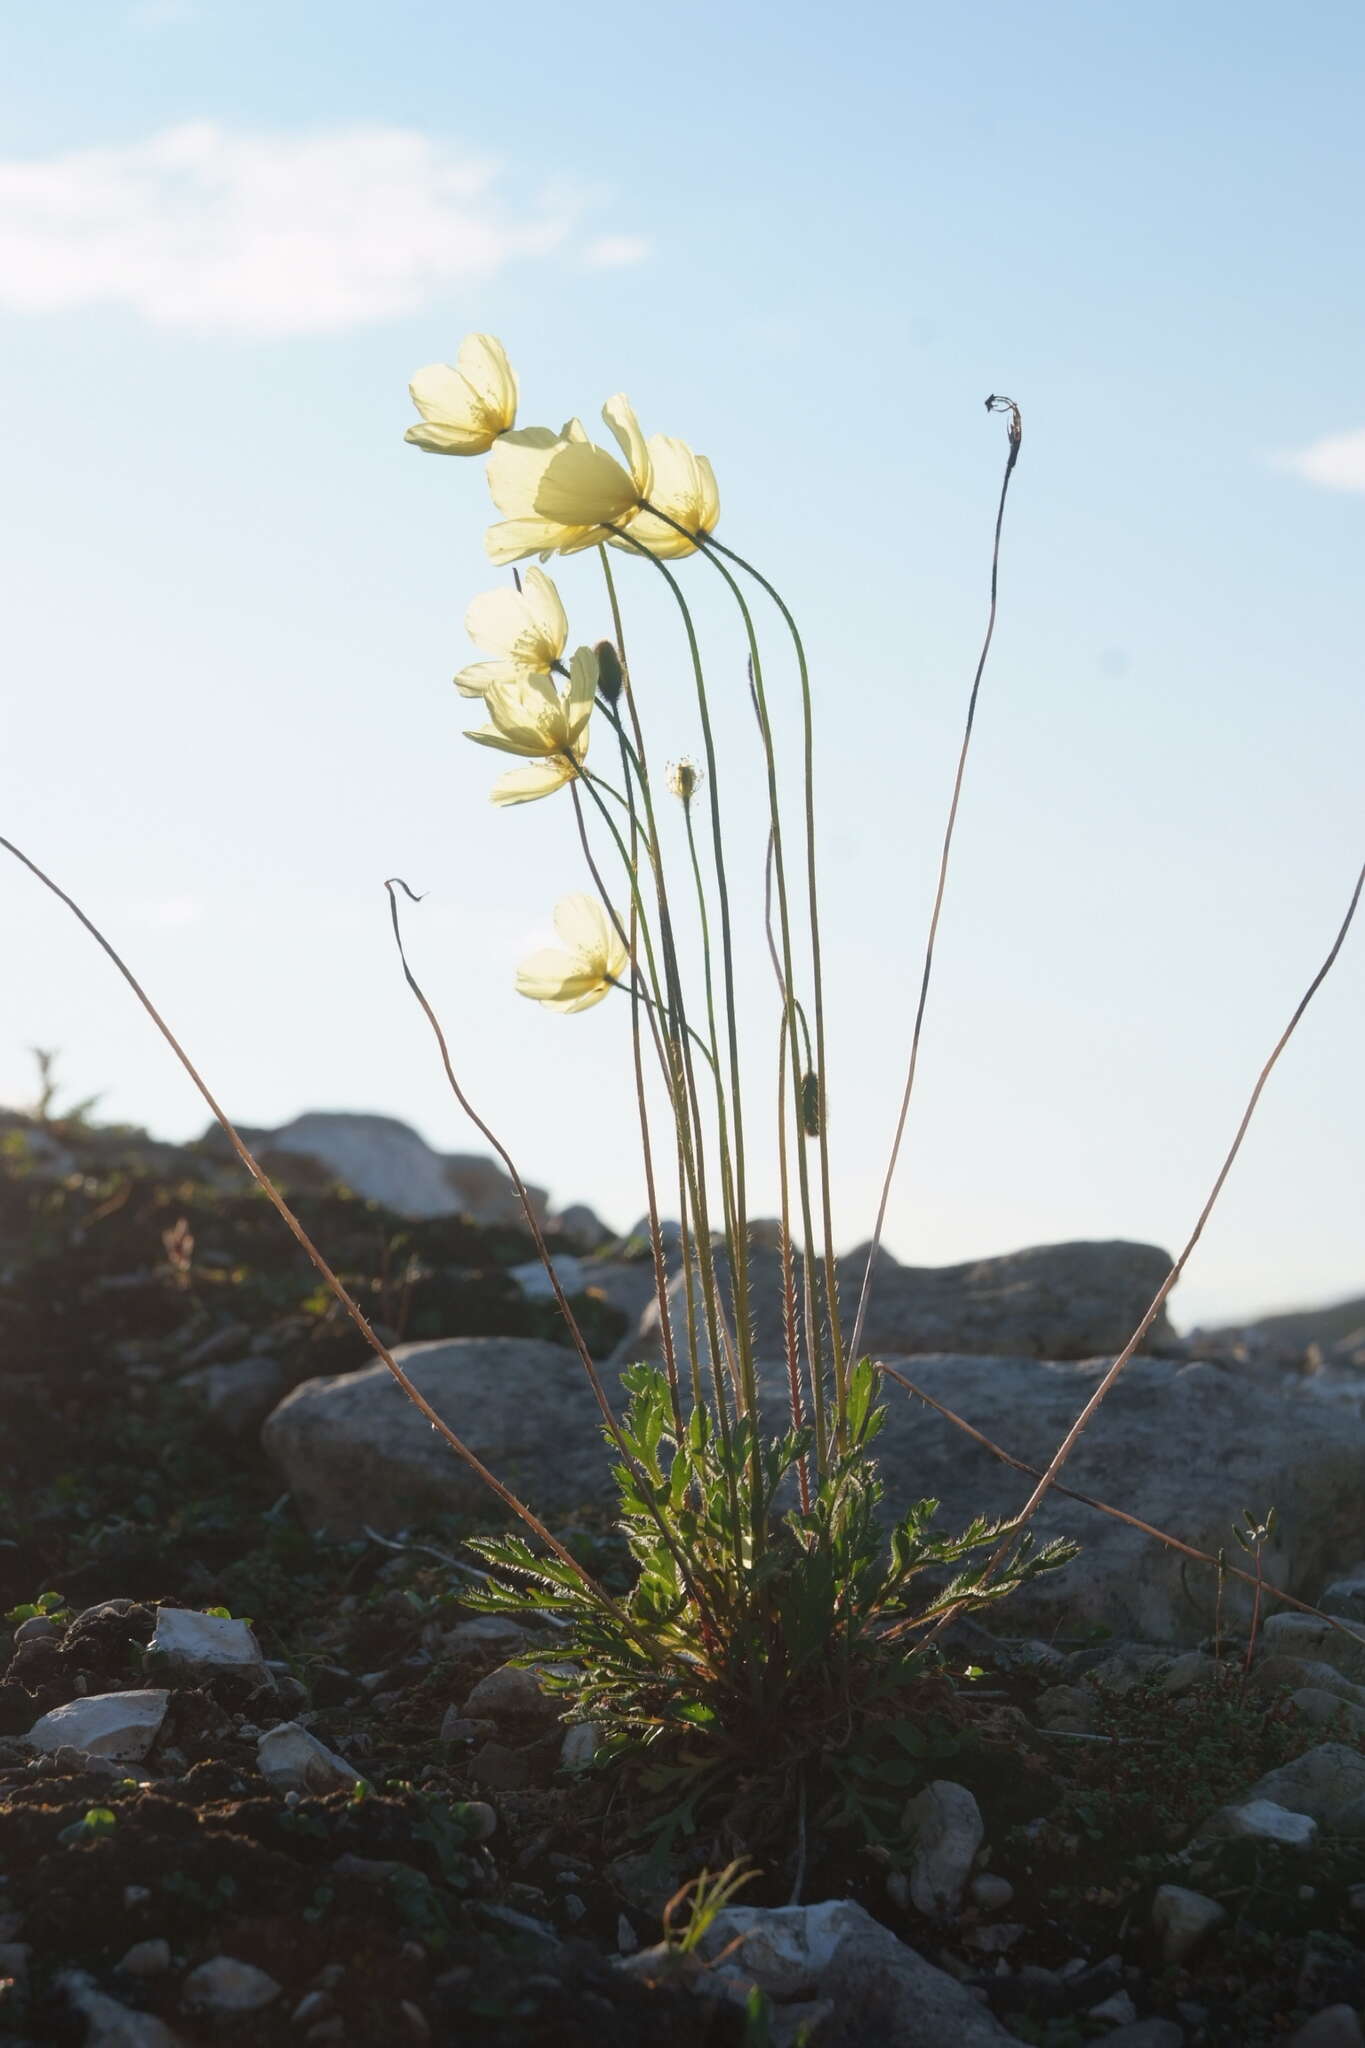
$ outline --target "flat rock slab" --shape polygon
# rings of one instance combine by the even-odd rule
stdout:
[[[1264,1577],[1297,1597],[1313,1598],[1336,1559],[1365,1549],[1365,1421],[1292,1400],[1250,1382],[1234,1367],[1141,1356],[1132,1362],[1085,1433],[1064,1473],[1065,1484],[1138,1516],[1211,1555],[1228,1546],[1228,1532],[1249,1501],[1277,1505],[1276,1544],[1264,1553]],[[268,1419],[261,1437],[310,1525],[353,1536],[366,1522],[385,1532],[443,1513],[487,1512],[489,1495],[377,1363],[354,1373],[309,1381],[293,1391]],[[395,1354],[423,1393],[501,1480],[551,1519],[587,1504],[611,1502],[610,1459],[582,1365],[570,1350],[535,1339],[489,1338],[402,1346]],[[1011,1634],[1106,1625],[1123,1639],[1183,1646],[1198,1643],[1215,1627],[1215,1576],[1147,1536],[1077,1502],[1053,1494],[1035,1519],[1038,1536],[1069,1536],[1082,1543],[1083,1557],[1000,1607],[1001,1626]],[[1036,1467],[1045,1465],[1110,1362],[948,1355],[887,1361],[998,1444]],[[1033,1484],[887,1379],[887,1425],[878,1443],[888,1518],[927,1494],[942,1501],[938,1527],[955,1534],[979,1514],[1004,1518],[1020,1510]],[[765,1422],[776,1432],[787,1423],[786,1367],[775,1360],[759,1367]],[[1249,1610],[1250,1591],[1229,1578],[1223,1596],[1223,1627],[1236,1628]],[[1329,1647],[1315,1629],[1308,1654],[1337,1660],[1342,1637]],[[620,1384],[613,1375],[607,1394],[619,1404]]]
[[[31,1728],[26,1739],[32,1748],[48,1753],[67,1746],[93,1756],[134,1761],[146,1757],[155,1742],[166,1715],[170,1693],[160,1688],[91,1695],[75,1699],[43,1715]]]
[[[358,1535],[365,1523],[385,1533],[445,1513],[486,1513],[493,1497],[404,1394],[381,1361],[354,1373],[314,1379],[299,1385],[273,1412],[262,1429],[262,1446],[281,1470],[305,1520],[337,1537]],[[543,1515],[566,1511],[607,1496],[610,1462],[597,1407],[576,1353],[548,1341],[517,1338],[466,1338],[398,1346],[393,1355],[434,1408],[496,1476]]]
[[[156,1630],[148,1647],[149,1654],[162,1656],[172,1668],[209,1675],[232,1671],[265,1682],[269,1677],[260,1647],[248,1622],[191,1610],[159,1607],[156,1612]]]
[[[1334,1558],[1351,1551],[1365,1531],[1365,1425],[1340,1413],[1325,1413],[1248,1383],[1235,1368],[1139,1356],[1132,1361],[1085,1432],[1062,1475],[1065,1484],[1136,1516],[1211,1555],[1230,1547],[1227,1533],[1249,1501],[1277,1506],[1275,1545],[1264,1553],[1264,1577],[1297,1597],[1314,1599]],[[1154,1538],[1056,1494],[1045,1502],[1034,1523],[1040,1538],[1062,1534],[1082,1543],[1081,1558],[1000,1606],[998,1625],[1010,1634],[1104,1623],[1121,1637],[1148,1643],[1193,1645],[1214,1631],[1215,1571],[1187,1562]],[[1036,1467],[1044,1467],[1109,1364],[1108,1359],[1067,1362],[948,1356],[887,1361],[1006,1450]],[[928,1495],[941,1500],[939,1527],[956,1532],[978,1514],[1005,1516],[1019,1512],[1034,1481],[1012,1470],[887,1379],[888,1423],[877,1444],[891,1508]],[[1229,1578],[1223,1596],[1224,1627],[1236,1627],[1249,1609],[1250,1591]],[[779,1370],[766,1375],[770,1415],[785,1380]],[[1339,1653],[1317,1646],[1307,1654],[1334,1657]]]
[[[1162,1248],[1119,1240],[1045,1245],[947,1267],[904,1267],[883,1251],[877,1262],[862,1347],[865,1353],[1009,1355],[1066,1361],[1123,1349],[1168,1274],[1173,1261]],[[781,1260],[776,1251],[755,1247],[749,1265],[750,1319],[759,1356],[782,1356],[785,1330]],[[637,1331],[618,1347],[617,1359],[660,1361],[659,1310],[653,1299],[644,1308]],[[865,1255],[852,1254],[837,1263],[847,1334],[864,1280]],[[1144,1349],[1154,1354],[1179,1348],[1163,1309],[1146,1337]],[[684,1282],[679,1274],[670,1285],[673,1324],[681,1356],[686,1340]],[[728,1260],[722,1256],[717,1267],[728,1298],[732,1299]]]

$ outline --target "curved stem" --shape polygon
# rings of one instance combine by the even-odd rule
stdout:
[[[291,1208],[250,1151],[152,1000],[110,941],[69,894],[13,842],[0,835],[0,844],[67,908],[108,957],[171,1050],[224,1133],[245,1170],[259,1186],[351,1322],[406,1395],[457,1456],[508,1509],[576,1576],[595,1603],[641,1643],[653,1661],[658,1657],[654,1647],[539,1518],[492,1473],[434,1409],[373,1330],[366,1316],[309,1236]]]
[[[924,1019],[932,972],[935,943],[944,899],[950,855],[982,679],[993,638],[997,613],[1000,546],[1008,490],[1021,447],[1022,427],[1020,411],[1013,401],[993,396],[987,402],[988,410],[1009,410],[1007,455],[997,508],[992,549],[988,621],[972,684],[941,853],[936,890],[927,938],[906,1079],[867,1258],[849,1352],[856,1361],[861,1343],[892,1184],[895,1175],[915,1082]]]

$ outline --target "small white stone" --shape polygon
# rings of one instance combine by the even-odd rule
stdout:
[[[1168,1963],[1180,1963],[1227,1917],[1225,1909],[1217,1902],[1195,1891],[1167,1883],[1159,1887],[1152,1901],[1152,1925],[1161,1938],[1163,1960]]]
[[[1006,1878],[990,1872],[983,1872],[972,1879],[969,1890],[972,1901],[982,1912],[992,1912],[1000,1910],[1011,1902],[1014,1896],[1014,1887]]]
[[[1344,2003],[1318,2010],[1294,2035],[1289,2048],[1362,2048],[1365,2037],[1355,2008]]]
[[[587,1768],[591,1763],[601,1738],[601,1730],[598,1724],[587,1722],[574,1724],[567,1728],[561,1748],[560,1759],[561,1768],[568,1771],[579,1771]]]
[[[169,1698],[168,1691],[158,1689],[89,1695],[52,1710],[36,1722],[26,1737],[32,1748],[49,1753],[67,1745],[90,1755],[137,1761],[149,1754],[164,1721]]]
[[[307,1792],[320,1796],[339,1791],[350,1791],[361,1781],[360,1774],[296,1722],[284,1722],[260,1736],[257,1745],[258,1766],[263,1776],[279,1789],[294,1793]]]
[[[914,1906],[928,1917],[945,1917],[957,1911],[985,1831],[977,1803],[969,1790],[950,1781],[934,1781],[907,1804],[901,1824],[913,1839],[910,1886]]]
[[[186,1978],[183,1988],[184,2003],[205,2011],[223,2013],[242,2013],[261,2010],[279,1996],[281,1988],[275,1980],[258,1968],[231,1956],[220,1955],[198,1966]]]
[[[1318,1823],[1311,1816],[1291,1811],[1270,1800],[1258,1799],[1238,1805],[1227,1806],[1217,1812],[1200,1832],[1202,1838],[1250,1839],[1302,1850],[1309,1850],[1316,1841],[1319,1831]]]
[[[246,1621],[215,1616],[192,1610],[158,1607],[156,1614],[156,1629],[148,1648],[152,1656],[164,1656],[169,1664],[180,1669],[207,1672],[235,1671],[267,1681],[268,1677],[263,1656],[252,1629]]]

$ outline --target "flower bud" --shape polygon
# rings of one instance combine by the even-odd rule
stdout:
[[[669,764],[666,775],[667,785],[672,794],[680,800],[685,806],[689,806],[702,781],[702,771],[689,759],[685,759]]]
[[[806,1071],[801,1078],[801,1118],[804,1134],[810,1138],[818,1138],[821,1132],[822,1102],[819,1076],[813,1071]]]
[[[619,654],[613,643],[607,639],[596,643],[595,650],[599,664],[598,693],[613,707],[620,697],[623,684],[623,674]]]

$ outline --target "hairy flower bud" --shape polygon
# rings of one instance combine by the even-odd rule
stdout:
[[[667,785],[671,793],[685,805],[689,806],[702,781],[702,771],[689,759],[685,759],[669,764],[666,774]]]
[[[801,1077],[801,1117],[804,1134],[808,1137],[815,1138],[821,1134],[822,1104],[819,1076],[813,1071],[807,1071]]]
[[[603,640],[596,643],[594,651],[599,659],[598,693],[613,707],[618,700],[623,686],[623,673],[618,651],[611,641]]]

